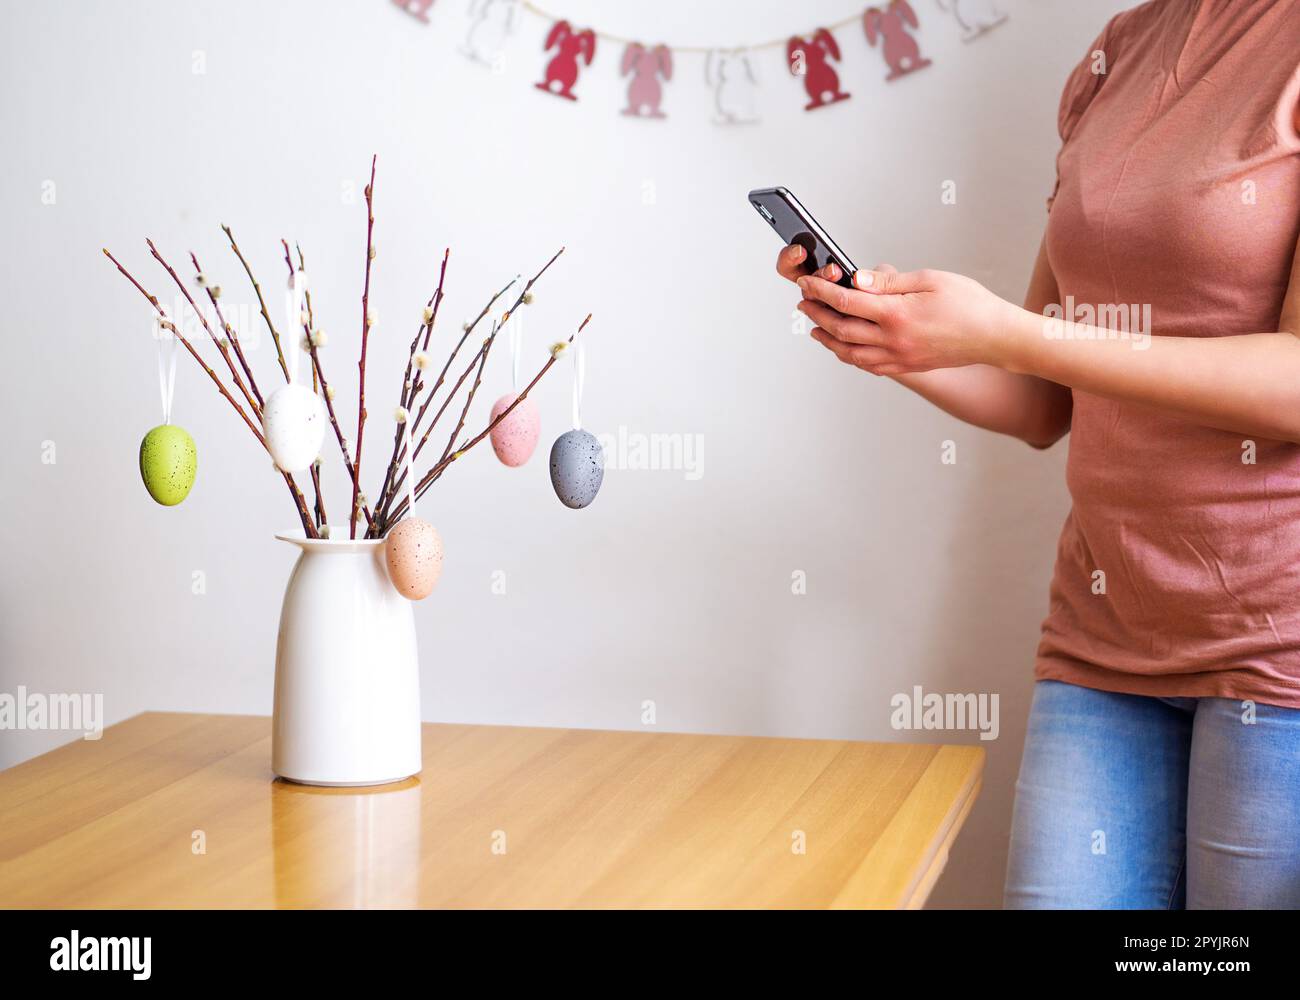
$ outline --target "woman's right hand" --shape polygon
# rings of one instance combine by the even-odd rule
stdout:
[[[944,369],[891,377],[955,417],[976,426],[1015,437],[1041,449],[1049,446],[1070,430],[1073,399],[1069,389],[1031,376],[1022,376],[984,365],[974,365],[963,368]],[[1060,300],[1044,247],[1040,248],[1025,307],[1041,313],[1046,303]],[[777,260],[777,273],[791,282],[814,273],[805,248],[791,244],[780,251]],[[830,264],[815,272],[828,281],[839,281],[843,274],[837,265]],[[875,266],[877,272],[895,270],[890,264]]]
[[[798,244],[792,244],[783,248],[778,255],[776,269],[781,276],[792,282],[797,282],[799,277],[813,274],[836,283],[844,276],[841,267],[831,262],[815,272],[812,268],[806,250]],[[877,272],[896,272],[895,268],[888,264],[878,264],[872,269]]]
[[[777,272],[789,281],[794,282],[800,277],[814,273],[811,267],[806,250],[798,244],[791,244],[784,247],[778,255],[776,265]]]

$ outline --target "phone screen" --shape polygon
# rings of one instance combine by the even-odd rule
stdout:
[[[843,273],[838,283],[846,287],[852,287],[852,275],[856,269],[847,256],[795,197],[785,187],[755,189],[749,193],[749,200],[759,214],[777,233],[786,245],[795,244],[805,247],[813,266],[818,269],[832,262],[836,263]]]

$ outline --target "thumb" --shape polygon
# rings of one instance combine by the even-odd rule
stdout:
[[[891,269],[864,270],[860,269],[854,273],[853,280],[854,287],[860,290],[880,294],[898,294],[923,290],[927,285],[924,279],[924,272],[896,272]]]

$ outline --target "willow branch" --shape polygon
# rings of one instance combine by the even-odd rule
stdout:
[[[257,403],[258,412],[265,406],[264,400],[243,352],[234,326],[226,321],[219,303],[219,298],[210,281],[206,281],[203,286],[217,318],[234,351]],[[203,271],[195,255],[191,250],[190,257],[197,275],[203,275]]]
[[[417,350],[426,350],[443,296],[443,289],[449,255],[449,247],[444,253],[437,287],[426,306],[430,313],[428,321],[421,324],[411,344],[399,398],[399,405],[409,412],[423,386],[422,372],[413,366]],[[399,423],[395,429],[392,452],[379,493],[379,501],[375,508],[379,527],[382,532],[388,491],[400,460],[399,450],[403,439],[403,427]],[[425,342],[421,348],[421,336]]]
[[[490,346],[500,328],[504,326],[512,314],[526,302],[533,286],[565,251],[563,245],[533,277],[529,279],[512,306],[506,311],[490,337],[485,341],[451,390],[414,448],[412,463],[419,456],[433,429],[471,372]],[[428,407],[433,401],[449,367],[469,333],[487,313],[498,297],[514,284],[513,279],[490,300],[462,337],[417,416],[414,428],[418,426]],[[389,507],[398,495],[406,476],[406,470],[402,469],[384,501]],[[400,470],[405,449],[398,464]],[[385,517],[385,525],[393,519]]]
[[[271,335],[286,383],[289,381],[289,374],[279,335],[270,317],[260,286],[251,269],[235,241],[230,227],[224,224],[221,228],[227,236],[233,251],[242,265],[251,283],[257,297],[262,317]]]
[[[494,325],[490,335],[485,341],[479,353],[479,361],[475,374],[475,378],[467,393],[461,413],[456,426],[452,431],[439,461],[443,462],[451,452],[455,444],[456,439],[464,427],[470,407],[481,384],[482,376],[489,354],[502,325],[498,323]]]
[[[509,407],[505,409],[480,432],[430,469],[416,485],[415,496],[418,501],[435,481],[440,478],[448,467],[476,445],[490,435],[491,431],[509,415],[529,394],[534,387],[545,375],[556,362],[558,355],[553,352],[546,362]],[[395,522],[406,513],[407,500],[403,499],[394,510],[391,521]],[[576,330],[565,343],[571,345],[578,334],[583,331],[592,318],[589,313]]]
[[[205,314],[199,309],[184,282],[173,268],[163,257],[149,238],[145,240],[154,258],[168,273],[185,298],[218,349],[230,372],[235,385],[239,388],[253,412],[260,416],[260,407],[250,393],[239,373],[231,357],[229,348],[222,338],[218,337],[209,323]]]
[[[415,444],[411,462],[413,466],[429,436],[448,407],[455,399],[459,390],[472,372],[479,367],[489,345],[496,334],[497,326],[492,333],[482,344],[445,398],[419,442]],[[396,478],[388,498],[390,502],[398,496],[407,476],[407,471],[402,467]],[[400,462],[405,463],[406,448],[402,447]],[[426,404],[432,400],[432,395]]]
[[[311,475],[314,491],[314,512],[318,526],[322,527],[328,524],[327,516],[322,493],[320,479],[320,467],[319,458],[311,464]]]
[[[465,326],[461,337],[455,345],[431,389],[429,395],[421,406],[412,424],[413,440],[429,407],[435,399],[439,388],[444,384],[446,376],[464,344],[478,324],[489,312],[498,299],[516,283],[513,279],[494,294],[476,317]],[[402,467],[405,460],[406,450],[403,444],[393,466],[393,473],[399,477],[381,499],[384,509],[383,525],[387,525],[387,513],[406,475]],[[452,399],[467,375],[467,370],[433,418],[435,423]],[[471,361],[470,370],[477,358]]]
[[[314,503],[313,508],[317,521],[318,526],[326,526],[328,521],[321,488],[320,471],[320,461],[318,456],[311,466],[311,473],[314,495]],[[307,316],[307,325],[310,329],[315,330],[314,316],[309,289],[304,288],[304,300]],[[300,271],[305,270],[305,258],[300,246],[295,242],[299,262],[298,266]],[[312,391],[319,395],[319,381],[313,366],[312,375]]]
[[[307,347],[315,375],[320,384],[320,394],[325,404],[327,415],[334,430],[346,469],[356,489],[357,479],[357,470],[352,460],[334,408],[331,390],[320,363],[319,350],[313,335],[314,332],[305,321],[302,325],[302,331]],[[287,241],[282,241],[285,259],[291,281],[295,271]],[[362,504],[362,508],[368,525],[373,525],[373,518],[367,505]],[[297,345],[291,345],[291,349],[298,349]]]
[[[220,393],[238,413],[264,450],[268,450],[264,437],[235,398],[230,393],[213,370],[203,359],[176,325],[168,316],[156,297],[147,291],[123,265],[105,248],[103,253],[131,283],[151,304],[160,317],[160,325],[171,332],[182,344],[214,383]],[[312,538],[319,537],[306,508],[305,500],[290,474],[281,472],[295,502],[306,536]]]
[[[365,421],[367,416],[365,400],[367,348],[371,319],[368,302],[373,259],[375,255],[373,245],[373,192],[377,155],[373,155],[370,181],[364,191],[367,208],[367,243],[362,301],[362,338],[358,364],[359,372],[359,396],[354,485],[350,518],[350,538],[355,538],[360,490],[359,477],[361,468]]]

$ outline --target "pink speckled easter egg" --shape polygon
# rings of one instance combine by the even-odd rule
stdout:
[[[492,430],[490,437],[496,456],[505,466],[518,467],[527,462],[536,448],[540,435],[540,412],[531,397],[525,397],[513,411]],[[492,407],[490,420],[494,420],[514,402],[517,397],[514,393],[501,397]]]
[[[440,578],[443,560],[443,544],[438,532],[429,522],[419,518],[406,517],[391,529],[386,536],[385,553],[390,580],[401,595],[411,600],[421,600],[430,594]]]

